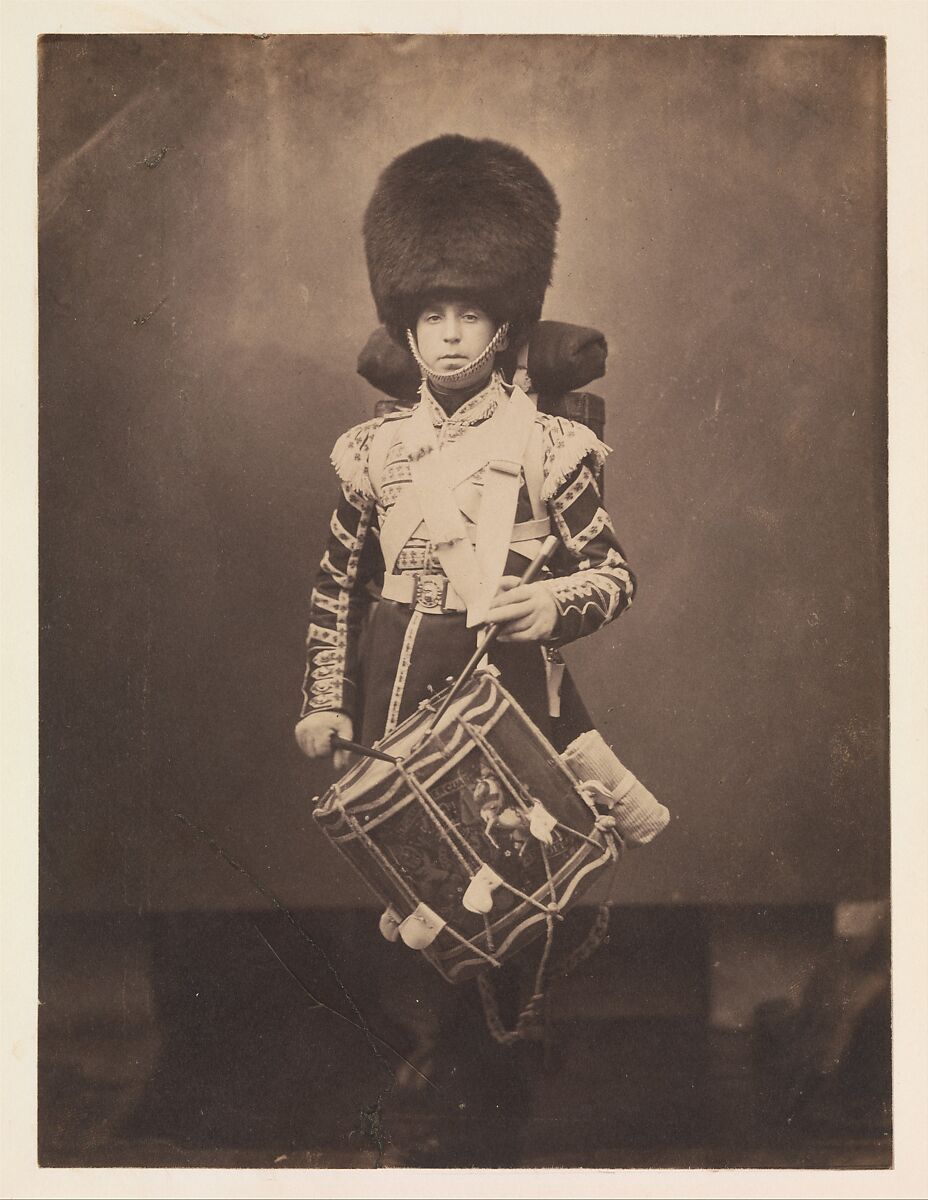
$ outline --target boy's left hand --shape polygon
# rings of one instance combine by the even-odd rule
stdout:
[[[504,576],[500,582],[499,590],[491,605],[487,620],[500,626],[499,640],[518,642],[542,641],[551,637],[556,627],[558,612],[553,596],[544,583],[522,584],[516,576]]]

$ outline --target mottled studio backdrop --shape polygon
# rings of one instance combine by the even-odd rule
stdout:
[[[288,905],[354,904],[367,894],[312,826],[310,797],[328,784],[327,771],[300,758],[291,737],[299,701],[306,605],[335,489],[327,452],[342,429],[370,415],[377,394],[355,374],[356,356],[375,323],[360,239],[361,216],[379,171],[402,149],[446,131],[513,141],[552,179],[565,212],[547,317],[599,327],[610,342],[609,372],[594,387],[607,401],[608,502],[641,588],[633,610],[568,657],[608,740],[674,814],[674,824],[653,847],[631,856],[612,894],[618,902],[793,902],[881,896],[888,881],[883,45],[878,39],[809,38],[69,36],[40,43],[42,901],[55,910],[256,907],[268,902],[176,813],[203,831]]]

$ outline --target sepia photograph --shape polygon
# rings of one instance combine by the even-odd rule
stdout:
[[[39,746],[37,1163],[40,1168],[889,1170],[895,1165],[890,874],[887,41],[875,34],[55,32],[37,37]]]

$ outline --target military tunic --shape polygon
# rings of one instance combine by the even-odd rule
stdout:
[[[439,691],[471,658],[480,630],[468,627],[462,604],[453,612],[444,607],[453,593],[426,521],[419,522],[399,549],[391,551],[392,567],[386,581],[381,535],[412,481],[410,457],[411,409],[362,423],[340,437],[331,456],[341,484],[341,496],[330,521],[330,535],[312,593],[301,718],[315,711],[341,711],[353,719],[356,736],[368,745],[396,727],[432,691]],[[560,541],[541,580],[554,599],[558,615],[552,636],[545,643],[497,642],[489,657],[502,679],[543,732],[561,748],[591,724],[556,649],[592,633],[624,611],[632,601],[636,583],[601,499],[596,477],[609,450],[587,427],[562,418],[537,413],[520,470],[513,539],[506,556],[504,574],[521,575],[548,528]],[[422,397],[438,448],[454,445],[491,420],[501,407],[511,403],[512,388],[494,373],[488,385],[449,416],[425,388]],[[461,496],[465,525],[473,532],[488,471],[484,462],[454,495]],[[380,589],[407,597],[407,602],[380,598],[370,613],[372,600]]]

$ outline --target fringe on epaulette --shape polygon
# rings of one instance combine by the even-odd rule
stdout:
[[[333,466],[341,482],[353,492],[367,499],[374,499],[374,493],[368,470],[370,446],[373,434],[382,423],[382,418],[375,418],[351,428],[339,437],[334,446],[330,458]]]
[[[585,425],[560,417],[550,417],[545,421],[544,454],[544,481],[541,494],[542,501],[549,501],[564,483],[586,459],[594,472],[599,472],[612,449],[604,443]]]

